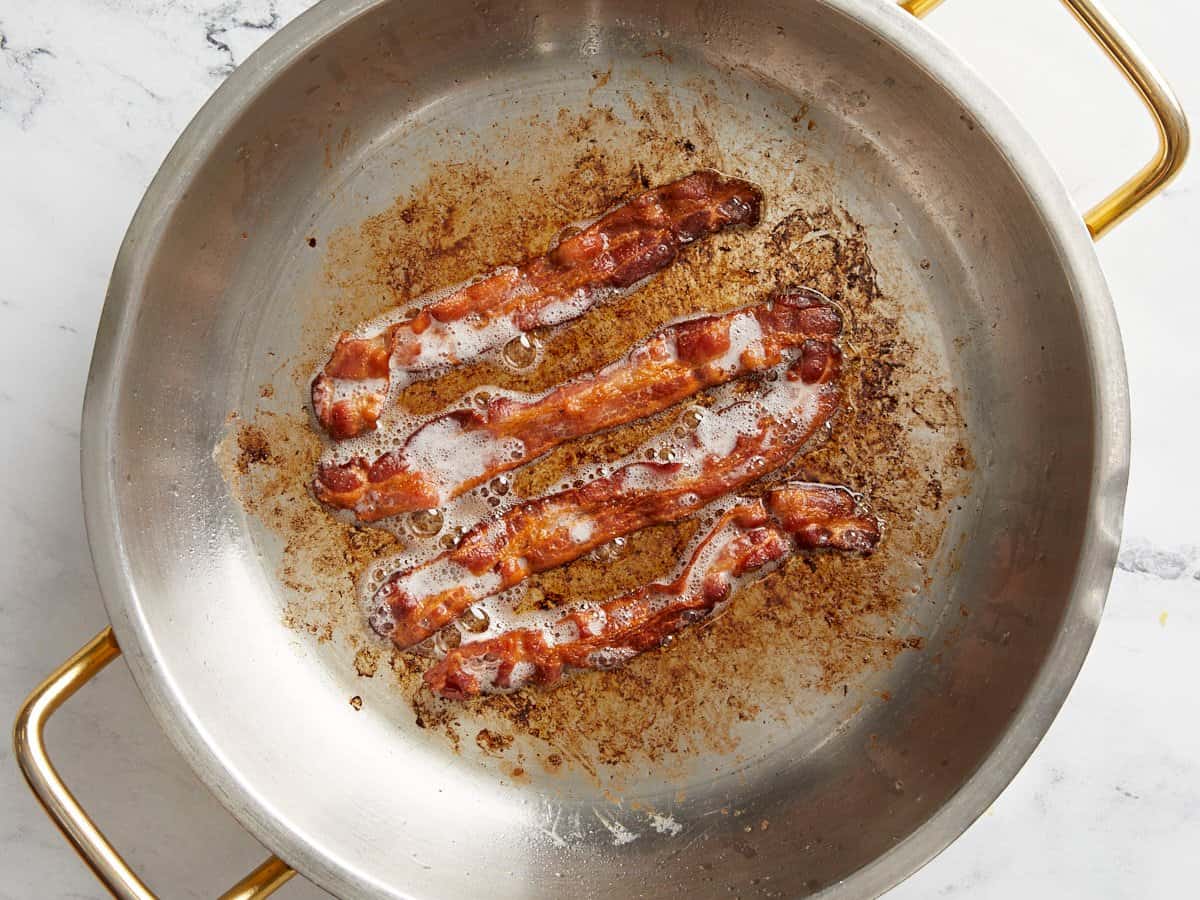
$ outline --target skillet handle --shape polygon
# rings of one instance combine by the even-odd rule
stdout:
[[[27,698],[20,709],[15,723],[13,736],[15,756],[29,785],[50,817],[108,891],[122,900],[155,900],[155,895],[129,867],[79,804],[61,779],[46,752],[43,735],[45,723],[58,707],[121,653],[111,628],[105,628],[40,684]],[[222,896],[222,900],[252,900],[270,895],[296,873],[286,864],[273,856]]]
[[[1155,122],[1159,140],[1155,156],[1133,176],[1086,213],[1084,219],[1093,238],[1098,239],[1167,185],[1183,165],[1189,148],[1189,127],[1180,103],[1169,85],[1116,21],[1093,0],[1061,0],[1095,40],[1138,92]],[[917,17],[922,17],[940,4],[943,0],[902,0],[900,7]]]

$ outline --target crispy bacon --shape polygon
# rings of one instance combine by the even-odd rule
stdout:
[[[352,509],[360,521],[374,521],[398,513],[438,506],[481,483],[544,454],[565,441],[657,413],[702,390],[779,364],[784,352],[812,339],[832,340],[841,332],[840,314],[814,291],[794,289],[775,294],[768,302],[721,315],[699,317],[667,327],[614,364],[532,400],[493,398],[482,412],[464,408],[439,417],[410,435],[404,448],[383,454],[372,461],[358,455],[346,463],[321,466],[313,485],[317,498],[331,506]],[[435,461],[457,445],[464,448],[451,475]]]
[[[374,430],[389,389],[392,360],[407,375],[440,369],[460,362],[461,323],[474,333],[465,344],[475,352],[490,348],[534,327],[563,322],[580,315],[612,289],[622,289],[672,264],[683,245],[732,225],[756,225],[762,202],[761,193],[751,183],[703,169],[677,181],[643,193],[543,254],[513,266],[507,266],[426,306],[408,321],[394,324],[369,337],[342,333],[327,364],[312,384],[312,407],[321,426],[338,441]]]
[[[693,461],[632,463],[586,485],[524,503],[468,532],[458,547],[420,565],[393,574],[376,592],[377,610],[371,624],[403,648],[419,642],[460,615],[470,604],[514,585],[530,575],[570,562],[597,546],[650,525],[677,521],[724,494],[738,489],[787,462],[836,411],[840,397],[835,383],[840,365],[840,351],[831,341],[805,340],[800,357],[787,371],[784,379],[758,400],[743,400],[709,413],[693,433],[688,453]]]
[[[765,500],[742,501],[719,520],[699,545],[683,572],[670,583],[649,585],[616,599],[567,613],[550,629],[515,629],[491,638],[460,645],[425,673],[425,682],[436,694],[449,699],[466,699],[487,691],[508,691],[530,684],[550,685],[559,680],[566,669],[607,669],[620,665],[639,654],[658,647],[683,628],[706,617],[730,598],[740,576],[775,565],[796,548],[821,547],[871,553],[880,536],[877,520],[859,510],[854,497],[843,488],[812,484],[790,484],[773,490]]]

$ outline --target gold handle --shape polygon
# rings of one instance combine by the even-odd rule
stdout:
[[[52,714],[81,687],[121,653],[111,628],[105,628],[39,685],[28,697],[19,711],[14,728],[14,747],[16,758],[27,781],[45,810],[103,885],[116,897],[126,900],[155,900],[155,895],[128,866],[76,800],[58,774],[47,754],[44,741],[44,726]],[[272,857],[223,895],[221,900],[249,900],[269,896],[293,875],[294,871],[276,857]]]
[[[1088,31],[1137,91],[1154,120],[1158,134],[1158,147],[1154,157],[1133,176],[1085,214],[1084,220],[1093,238],[1098,239],[1167,185],[1183,165],[1189,148],[1189,128],[1183,109],[1169,85],[1116,21],[1092,0],[1062,0],[1065,6]],[[940,4],[943,0],[904,0],[899,5],[915,17],[922,17]]]

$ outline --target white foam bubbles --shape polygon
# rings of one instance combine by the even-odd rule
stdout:
[[[730,347],[713,364],[723,372],[737,372],[741,367],[741,359],[744,353],[752,347],[761,344],[764,335],[757,317],[749,310],[733,317],[730,323],[729,332]]]
[[[759,433],[765,415],[791,428],[808,429],[822,406],[818,401],[833,385],[805,385],[801,380],[784,377],[786,361],[765,374],[757,390],[747,393],[744,384],[730,383],[715,389],[711,408],[693,407],[685,412],[683,432],[661,433],[627,454],[624,458],[579,468],[558,491],[619,472],[623,490],[653,490],[675,480],[701,476],[707,460],[731,454],[742,436],[753,437]],[[509,489],[507,477],[476,488],[438,508],[443,515],[443,527],[437,536],[415,540],[405,551],[374,570],[361,584],[373,625],[379,624],[380,610],[373,598],[380,582],[378,568],[392,572],[419,566],[420,570],[404,577],[404,590],[423,596],[461,585],[484,599],[474,605],[476,625],[465,619],[457,632],[465,644],[486,639],[520,627],[541,631],[550,642],[572,641],[579,636],[575,623],[562,618],[577,609],[593,616],[604,614],[594,603],[517,614],[515,611],[527,589],[522,586],[491,595],[500,585],[500,576],[490,572],[477,577],[456,563],[437,558],[467,530],[482,521],[493,521],[524,500]],[[524,447],[490,440],[477,441],[454,418],[423,421],[434,423],[411,443],[412,460],[420,460],[422,471],[438,471],[440,485],[464,478],[463,459],[478,471],[480,459],[520,459]],[[724,497],[704,507],[696,516],[706,523],[682,554],[674,579],[678,578],[687,562],[696,553],[696,563],[684,588],[685,594],[700,590],[713,556],[724,542],[717,537],[701,546],[708,529],[737,499]],[[757,320],[733,330],[727,362],[734,361],[756,340]],[[595,524],[587,517],[564,520],[561,526],[574,543],[587,544],[593,538]],[[488,690],[498,671],[498,661],[473,661],[474,673]],[[659,588],[651,591],[646,601],[659,610],[678,600],[678,594]],[[625,542],[622,537],[593,550],[594,558],[616,558]],[[523,403],[537,398],[534,396],[488,387],[473,395],[504,396]],[[622,650],[605,651],[595,660],[597,666],[623,665]],[[747,475],[761,474],[767,463],[762,457],[751,457],[742,464]],[[403,422],[418,422],[404,413],[393,414],[390,430],[397,430]],[[511,688],[519,687],[533,673],[513,672]],[[693,618],[703,618],[724,608],[724,601],[711,611],[698,611]],[[730,579],[728,596],[735,592],[743,579]],[[672,461],[674,466],[663,466],[662,461]],[[431,647],[437,655],[444,647]]]

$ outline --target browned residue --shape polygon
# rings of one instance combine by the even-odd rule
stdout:
[[[364,647],[357,651],[354,658],[354,666],[357,673],[360,677],[365,677],[369,678],[374,677],[378,669],[379,653],[376,649]]]
[[[270,457],[270,448],[267,436],[260,427],[248,423],[240,428],[237,435],[238,454],[236,463],[238,471],[244,475],[248,473],[252,465],[269,461]]]
[[[536,391],[612,360],[666,321],[693,311],[726,309],[762,299],[772,287],[803,283],[826,293],[847,312],[845,402],[829,437],[789,469],[802,478],[847,484],[864,493],[887,525],[879,552],[867,559],[838,554],[800,554],[774,575],[743,590],[725,616],[686,631],[668,649],[644,654],[618,672],[586,672],[549,691],[528,690],[462,704],[436,699],[420,686],[427,661],[384,648],[368,631],[355,601],[354,582],[369,565],[397,549],[390,534],[337,521],[312,500],[306,487],[321,447],[307,414],[259,414],[238,428],[231,478],[248,508],[285,542],[278,576],[288,589],[286,625],[344,645],[347,669],[365,677],[387,677],[410,702],[416,726],[445,734],[456,748],[464,736],[490,754],[514,741],[537,754],[540,768],[604,774],[654,761],[664,770],[698,752],[733,753],[744,722],[784,722],[802,713],[805,694],[834,691],[921,642],[904,607],[925,576],[911,564],[935,557],[950,504],[965,492],[972,462],[957,399],[936,357],[903,333],[904,300],[881,292],[862,228],[839,209],[809,202],[801,176],[788,166],[746,172],[718,146],[701,110],[682,115],[663,100],[636,111],[632,130],[606,108],[529,121],[529,142],[542,152],[523,152],[503,168],[464,158],[435,164],[424,184],[357,228],[334,234],[326,245],[326,278],[338,299],[317,309],[307,327],[309,341],[282,374],[306,383],[336,330],[385,308],[545,248],[567,222],[593,216],[645,187],[708,165],[760,182],[768,199],[765,221],[754,230],[730,232],[689,247],[676,264],[642,289],[542,337],[547,351],[536,370],[519,374],[484,361],[407,389],[402,400],[415,409],[432,412],[482,384]],[[621,559],[605,565],[586,559],[531,580],[530,604],[548,605],[625,590],[668,571],[694,526],[688,523],[635,534]],[[518,493],[541,491],[580,461],[619,455],[675,420],[678,411],[566,445],[518,475]]]
[[[331,640],[336,632],[358,614],[354,598],[354,582],[364,566],[397,544],[388,533],[332,521],[307,492],[307,481],[321,451],[320,440],[310,431],[305,416],[259,412],[252,423],[235,420],[234,441],[226,440],[218,449],[217,459],[231,480],[236,496],[266,527],[283,539],[282,560],[277,575],[291,598],[283,612],[287,626],[306,631],[321,641]]]
[[[494,754],[502,753],[512,745],[513,741],[512,735],[501,733],[485,728],[479,730],[475,737],[476,744],[486,752]]]

